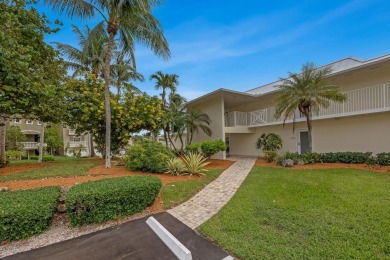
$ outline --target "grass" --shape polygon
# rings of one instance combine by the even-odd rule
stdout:
[[[0,182],[18,180],[27,180],[40,179],[52,177],[66,177],[86,175],[89,169],[98,164],[96,161],[92,161],[85,159],[62,159],[57,162],[52,164],[54,165],[47,166],[40,168],[33,169],[7,175],[0,175]]]
[[[352,169],[302,170],[257,167],[252,170],[236,194],[220,212],[199,228],[202,233],[226,249],[232,254],[241,259],[390,259],[390,175]]]
[[[224,170],[214,169],[206,172],[206,178],[199,178],[199,180],[184,181],[180,182],[168,183],[163,187],[162,192],[163,205],[165,209],[167,209],[179,204],[187,200],[209,183],[216,179]]]

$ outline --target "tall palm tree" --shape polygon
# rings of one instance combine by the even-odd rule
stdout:
[[[160,4],[160,0],[125,0],[121,1],[109,0],[44,0],[51,4],[54,10],[67,13],[71,17],[91,18],[99,14],[104,20],[99,24],[104,24],[108,35],[108,43],[105,58],[104,71],[105,89],[104,93],[105,99],[106,134],[105,138],[106,142],[105,164],[106,168],[111,168],[111,151],[110,147],[111,133],[111,125],[110,88],[110,72],[111,58],[115,43],[115,37],[119,36],[118,41],[125,51],[134,50],[134,45],[135,41],[147,46],[157,55],[167,59],[170,57],[170,51],[161,26],[157,19],[152,15],[152,8]]]
[[[196,131],[197,134],[201,129],[206,135],[210,136],[212,135],[212,131],[209,127],[212,121],[211,121],[210,117],[206,114],[196,110],[188,110],[186,114],[186,124],[188,133],[187,134],[188,144],[192,144],[193,135]]]
[[[293,128],[295,128],[295,111],[298,109],[306,118],[308,132],[309,152],[312,152],[312,120],[313,112],[318,112],[321,108],[325,108],[329,107],[331,101],[342,102],[346,100],[346,95],[342,93],[341,88],[337,86],[328,84],[326,77],[333,71],[328,67],[322,68],[318,68],[312,63],[307,63],[302,66],[301,73],[299,74],[289,72],[289,77],[283,80],[283,83],[277,87],[280,91],[279,95],[275,100],[276,104],[275,117],[280,118],[283,114],[284,120],[284,124],[288,117],[293,117]]]
[[[178,79],[179,77],[178,75],[174,74],[166,74],[160,71],[158,71],[150,76],[150,80],[156,80],[155,89],[157,90],[162,89],[161,98],[162,102],[161,106],[163,110],[166,110],[167,108],[166,96],[167,90],[171,90],[171,94],[176,92],[176,88],[179,83]],[[163,127],[163,132],[165,141],[167,146],[168,146],[168,139],[167,132],[169,132],[169,124],[164,124]],[[169,119],[166,120],[169,121]]]
[[[166,118],[169,125],[167,133],[168,138],[175,150],[177,150],[172,139],[171,134],[175,134],[175,141],[179,138],[180,144],[180,151],[183,151],[184,145],[183,135],[186,129],[186,118],[185,105],[186,99],[182,96],[172,91],[169,96],[169,104],[167,109]]]
[[[95,76],[99,76],[103,70],[104,65],[104,61],[105,49],[108,38],[103,26],[101,25],[97,26],[91,30],[89,26],[85,26],[83,31],[75,25],[71,25],[73,31],[76,35],[78,39],[79,43],[79,48],[70,45],[57,42],[54,42],[55,46],[60,52],[68,60],[63,62],[68,69],[70,69],[74,71],[73,75],[74,77],[84,73],[89,72],[95,75]]]
[[[111,65],[111,80],[112,84],[116,87],[117,91],[118,99],[121,97],[121,93],[123,88],[127,91],[133,91],[137,93],[141,93],[142,92],[129,81],[136,80],[143,82],[144,80],[143,75],[137,72],[134,66],[133,57],[128,57],[127,53],[123,51],[114,51],[113,55],[114,57],[114,64]]]

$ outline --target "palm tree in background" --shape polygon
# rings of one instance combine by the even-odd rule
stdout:
[[[71,17],[92,18],[98,14],[104,19],[100,24],[104,25],[108,34],[108,42],[105,57],[104,71],[105,89],[104,93],[105,99],[106,134],[105,138],[106,146],[105,164],[106,168],[111,168],[111,162],[110,158],[111,154],[110,144],[111,134],[111,126],[110,87],[110,78],[111,69],[110,69],[112,53],[115,45],[115,38],[118,36],[117,40],[125,52],[134,50],[134,43],[138,42],[148,47],[157,55],[167,59],[170,57],[170,51],[161,26],[157,19],[152,15],[152,8],[159,5],[161,1],[155,0],[125,0],[121,1],[107,0],[46,0],[44,1],[52,5],[54,11],[64,12]]]
[[[209,127],[212,121],[208,115],[200,111],[194,110],[188,110],[186,114],[186,122],[187,132],[188,130],[187,136],[188,144],[191,144],[192,142],[193,137],[194,133],[198,133],[201,129],[206,135],[210,136],[212,135],[212,131]]]
[[[85,26],[83,31],[75,25],[71,25],[73,31],[76,35],[78,39],[79,43],[79,49],[70,45],[57,42],[54,42],[55,46],[60,52],[67,60],[64,63],[67,69],[73,70],[73,78],[87,72],[91,73],[98,77],[102,73],[104,65],[104,61],[105,49],[107,42],[108,38],[102,25],[101,24],[91,30],[89,26]]]
[[[186,118],[185,103],[188,101],[184,97],[180,95],[175,92],[171,92],[169,96],[169,102],[165,118],[170,126],[165,129],[168,129],[167,136],[174,149],[177,150],[172,139],[171,134],[175,136],[175,142],[178,138],[180,142],[180,151],[182,152],[184,148],[184,143],[183,136],[185,132],[186,128]]]
[[[175,74],[166,74],[160,71],[158,71],[150,76],[150,80],[156,80],[155,89],[157,90],[161,89],[162,90],[161,97],[162,102],[161,106],[163,110],[167,110],[167,104],[166,97],[167,91],[168,89],[171,93],[175,93],[179,82],[178,80],[179,76]],[[169,126],[168,121],[169,123],[169,119],[166,119],[164,124],[163,122],[163,129],[164,139],[166,143],[167,147],[168,145],[168,139],[167,132],[170,132]]]
[[[337,102],[342,102],[346,100],[346,95],[342,93],[341,88],[327,83],[326,77],[333,71],[328,67],[322,68],[318,68],[312,63],[307,63],[302,66],[301,73],[299,74],[289,72],[289,77],[283,81],[283,83],[277,87],[280,92],[279,96],[275,100],[276,104],[275,117],[279,118],[283,115],[284,119],[284,123],[289,117],[293,117],[293,129],[295,129],[295,111],[298,109],[306,118],[308,130],[309,152],[312,152],[312,120],[313,112],[318,112],[322,108],[327,108],[332,101]]]

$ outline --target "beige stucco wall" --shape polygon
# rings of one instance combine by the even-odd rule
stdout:
[[[223,128],[224,128],[224,105],[222,96],[217,98],[203,102],[204,103],[198,103],[195,105],[188,106],[188,109],[196,109],[201,111],[209,116],[212,121],[210,127],[212,131],[212,136],[210,137],[205,134],[200,130],[199,133],[194,133],[193,140],[192,142],[201,142],[205,140],[211,140],[220,139],[225,140],[225,136]],[[225,158],[225,151],[217,154],[212,158]]]
[[[318,120],[313,121],[313,150],[317,152],[335,152],[344,151],[371,152],[375,153],[384,152],[390,152],[390,112],[379,113],[330,119]],[[258,137],[265,132],[273,132],[281,135],[283,142],[283,147],[282,151],[287,151],[296,152],[298,149],[297,141],[298,130],[307,128],[305,122],[300,122],[296,124],[296,130],[293,134],[292,128],[292,124],[280,125],[257,127],[255,134],[225,134],[230,137],[230,151],[231,155],[246,155],[255,156],[261,153],[255,146]]]

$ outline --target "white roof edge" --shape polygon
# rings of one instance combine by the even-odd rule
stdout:
[[[223,88],[219,88],[219,89],[213,91],[196,98],[185,103],[186,107],[189,104],[199,101],[202,99],[204,99],[206,97],[212,96],[212,95],[225,92],[235,94],[243,95],[253,97],[257,96],[256,95],[244,92],[233,90]]]

